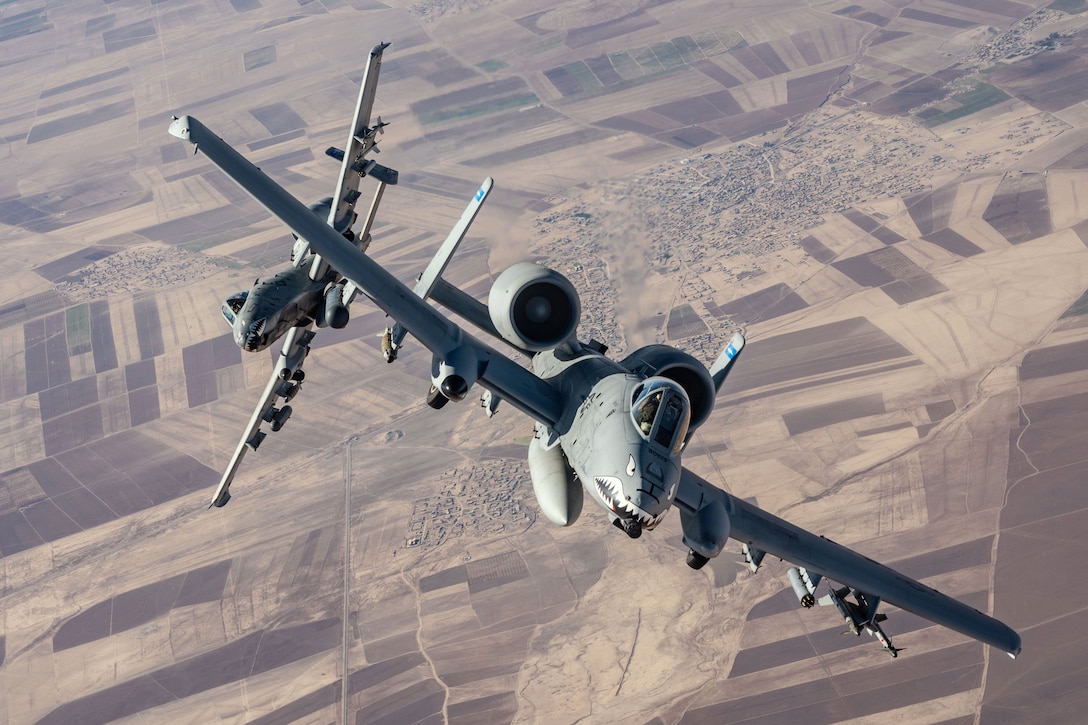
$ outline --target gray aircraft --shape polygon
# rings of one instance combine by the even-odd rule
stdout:
[[[1016,656],[1021,651],[1021,637],[1004,623],[828,539],[810,533],[721,490],[682,466],[682,454],[694,431],[709,419],[716,395],[744,347],[744,336],[737,332],[710,368],[677,348],[658,344],[640,348],[619,361],[607,358],[604,344],[579,341],[580,297],[561,273],[533,263],[514,264],[495,279],[486,306],[446,281],[441,274],[492,184],[488,178],[412,291],[370,258],[319,211],[307,208],[191,115],[174,119],[170,133],[189,142],[290,229],[300,243],[312,248],[352,285],[397,322],[383,337],[386,360],[394,360],[408,333],[432,353],[431,387],[426,400],[434,408],[467,398],[474,385],[482,388],[482,404],[489,417],[503,399],[535,421],[528,452],[530,475],[541,512],[556,525],[571,526],[580,516],[585,495],[607,512],[613,524],[633,539],[655,528],[672,507],[678,511],[689,566],[697,570],[722,551],[729,538],[739,541],[748,566],[754,573],[768,554],[794,563],[787,576],[803,607],[819,603],[835,607],[852,633],[870,632],[894,658],[898,652],[880,626],[887,616],[877,609],[885,601]],[[531,371],[474,337],[428,302],[436,302],[532,359]],[[293,359],[280,357],[279,379],[290,379],[298,368]],[[826,593],[817,595],[820,583],[826,582]],[[214,502],[225,503],[219,489]]]
[[[251,289],[231,294],[222,304],[222,314],[232,328],[235,341],[245,352],[260,352],[284,337],[277,364],[213,497],[212,506],[223,506],[230,500],[230,486],[247,451],[257,449],[264,438],[263,423],[269,423],[272,431],[279,431],[293,412],[289,402],[298,394],[305,376],[302,367],[317,327],[343,328],[349,320],[349,307],[358,289],[311,249],[307,241],[296,236],[289,265],[266,278],[256,280]],[[328,148],[325,153],[342,163],[334,195],[308,205],[312,214],[320,218],[362,253],[371,242],[370,229],[386,185],[397,184],[398,172],[366,158],[369,152],[378,152],[376,135],[385,131],[380,116],[373,127],[370,122],[382,57],[387,44],[379,44],[372,49],[362,82],[346,150]],[[379,182],[368,212],[358,234],[351,229],[358,219],[355,209],[361,180],[368,175]]]

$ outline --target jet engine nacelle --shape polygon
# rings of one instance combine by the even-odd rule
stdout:
[[[630,371],[648,376],[661,376],[672,380],[681,386],[688,396],[691,406],[691,419],[688,430],[693,431],[708,419],[713,409],[716,390],[712,379],[706,367],[692,356],[668,345],[654,344],[640,348],[626,357],[621,364]]]
[[[344,299],[344,286],[340,284],[331,286],[326,293],[324,305],[321,309],[321,316],[318,321],[319,327],[331,327],[335,329],[342,329],[347,325],[350,316],[349,311]]]
[[[307,204],[308,209],[323,222],[327,222],[331,212],[332,206],[332,197],[325,197],[317,201]],[[291,259],[296,265],[310,252],[309,243],[293,235],[295,240],[292,248]],[[347,229],[337,229],[337,231],[343,233]]]
[[[695,553],[707,559],[715,558],[721,551],[728,540],[731,529],[731,525],[728,513],[720,500],[714,499],[708,501],[699,509],[694,514],[683,508],[679,508],[683,535],[683,543]]]
[[[573,286],[562,274],[537,264],[526,262],[516,264],[502,272],[492,286],[488,302],[490,317],[497,330],[506,341],[522,349],[535,352],[553,349],[574,336],[580,319],[580,303],[578,295]]]
[[[332,208],[332,197],[325,197],[317,201],[307,204],[307,208],[316,216],[324,222],[327,222],[330,213]]]
[[[570,526],[579,518],[583,505],[583,489],[581,485],[567,461],[561,447],[557,444],[548,449],[541,437],[535,436],[529,443],[528,454],[528,465],[535,495],[542,513],[553,523],[562,526]]]

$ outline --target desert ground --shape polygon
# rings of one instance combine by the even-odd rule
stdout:
[[[526,0],[73,1],[0,3],[0,431],[0,720],[12,723],[198,722],[263,723],[1002,723],[1079,721],[1086,707],[1088,466],[1088,132],[1088,7],[1084,0],[844,0],[564,2],[545,10]],[[479,299],[509,263],[536,259],[566,274],[582,294],[581,338],[603,341],[617,357],[647,343],[669,342],[710,363],[738,328],[750,343],[684,455],[685,465],[733,494],[896,568],[1007,622],[1024,636],[1018,660],[889,606],[885,629],[904,653],[892,661],[871,637],[851,638],[831,608],[800,609],[778,560],[750,575],[735,544],[700,572],[685,567],[678,516],[634,542],[589,507],[574,526],[559,529],[539,514],[524,458],[532,422],[506,405],[490,420],[471,400],[436,412],[424,405],[430,356],[411,340],[395,366],[383,362],[376,337],[389,321],[363,298],[354,303],[348,328],[318,334],[292,420],[247,458],[226,508],[206,507],[270,371],[271,355],[241,353],[219,311],[222,299],[288,262],[290,235],[206,160],[166,133],[172,115],[193,114],[306,203],[330,194],[339,166],[323,150],[343,145],[368,49],[388,41],[375,110],[388,123],[379,160],[401,173],[382,201],[369,254],[411,284],[486,174],[497,185],[446,277]]]

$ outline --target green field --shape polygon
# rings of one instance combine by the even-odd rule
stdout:
[[[696,36],[696,40],[705,54],[709,56],[743,47],[748,43],[740,33],[730,28],[724,28],[714,31],[709,31],[718,41],[717,45],[711,46],[706,34],[701,34]]]
[[[699,44],[690,36],[679,36],[670,41],[676,48],[684,62],[688,64],[695,63],[706,58]]]
[[[682,36],[650,46],[646,46],[610,53],[609,59],[617,74],[625,81],[631,81],[647,75],[657,75],[685,67],[690,64],[744,45],[743,38],[734,30],[727,28],[716,30],[707,30],[691,36]],[[583,76],[588,69],[582,60],[562,66],[579,80],[584,92],[592,92],[601,85],[594,75],[590,80]],[[609,88],[615,90],[626,85],[614,84]]]
[[[1001,102],[1010,98],[1010,96],[994,86],[984,83],[978,83],[972,90],[956,95],[949,99],[959,104],[959,108],[954,108],[925,122],[926,127],[934,127],[966,116]]]
[[[458,107],[451,107],[420,115],[420,122],[426,125],[452,120],[463,120],[539,103],[539,98],[533,93],[505,96],[492,99],[481,103]]]
[[[686,64],[678,48],[671,41],[654,44],[651,48],[653,52],[663,67],[667,70],[671,70],[686,65]]]
[[[89,307],[86,303],[66,309],[66,335],[69,357],[91,352],[91,337]]]
[[[656,56],[652,48],[642,48],[635,51],[635,59],[643,68],[646,73],[656,73],[660,72],[664,69],[661,63]]]
[[[583,92],[596,90],[602,87],[601,83],[586,64],[582,61],[577,61],[563,66],[578,82]]]
[[[623,79],[629,80],[643,75],[645,72],[641,65],[626,51],[613,53],[609,56],[612,66]]]

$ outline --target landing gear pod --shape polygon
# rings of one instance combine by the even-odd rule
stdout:
[[[528,465],[535,495],[541,511],[552,523],[562,526],[570,526],[579,518],[583,505],[583,490],[567,461],[560,446],[554,445],[548,449],[541,437],[535,435],[528,447]]]
[[[731,528],[729,516],[720,500],[714,498],[693,514],[680,507],[681,523],[683,534],[683,543],[690,548],[688,560],[689,566],[696,569],[701,568],[708,560],[717,556],[721,551],[728,539]]]

